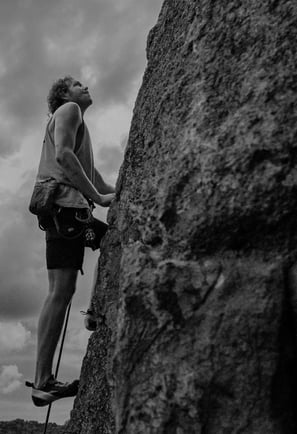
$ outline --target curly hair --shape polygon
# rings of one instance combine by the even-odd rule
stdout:
[[[47,99],[49,111],[52,114],[62,105],[66,102],[63,98],[64,93],[68,90],[69,86],[70,83],[74,80],[72,76],[68,75],[63,78],[61,78],[55,81],[50,89]]]

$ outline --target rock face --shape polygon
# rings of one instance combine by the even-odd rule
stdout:
[[[117,184],[117,200],[108,215],[110,229],[103,243],[100,261],[96,301],[97,314],[103,315],[97,331],[92,335],[82,369],[81,386],[68,428],[71,433],[168,434],[292,434],[297,432],[296,373],[297,369],[294,321],[289,304],[287,273],[296,256],[297,168],[297,50],[297,3],[289,0],[219,0],[165,0],[157,24],[149,34],[147,48],[148,64],[136,103],[126,153]]]

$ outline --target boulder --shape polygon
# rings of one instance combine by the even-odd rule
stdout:
[[[296,259],[297,167],[297,49],[297,4],[290,0],[219,0],[165,0],[157,23],[148,36],[147,49],[147,66],[135,106],[126,152],[117,183],[117,196],[108,216],[109,230],[102,244],[95,301],[97,314],[101,319],[97,330],[91,337],[81,373],[81,385],[68,427],[69,432],[85,434],[265,434],[290,434],[297,432],[296,399],[296,357],[295,324],[290,305],[288,271]]]

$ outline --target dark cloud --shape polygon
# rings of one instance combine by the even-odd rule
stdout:
[[[47,286],[46,281],[46,276],[44,272],[44,246],[37,227],[36,219],[28,212],[28,203],[33,181],[32,174],[28,174],[28,178],[17,192],[14,195],[8,194],[5,200],[1,201],[0,210],[1,217],[0,240],[0,280],[1,284],[0,299],[0,314],[2,318],[24,318],[37,312],[44,297]]]
[[[95,82],[91,88],[93,97],[103,106],[111,103],[126,102],[131,95],[133,84],[143,72],[145,64],[145,42],[148,31],[156,19],[162,0],[130,0],[119,5],[118,0],[84,0],[84,2],[63,0],[48,1],[44,0],[15,0],[10,2],[2,2],[0,8],[1,41],[0,46],[0,111],[14,128],[2,128],[0,147],[0,155],[4,156],[19,149],[22,136],[30,129],[36,127],[47,112],[46,98],[49,87],[53,80],[68,73],[81,78],[83,68],[90,70]]]

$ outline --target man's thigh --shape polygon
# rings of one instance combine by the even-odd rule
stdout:
[[[82,268],[84,256],[84,237],[80,236],[79,238],[73,239],[67,240],[69,239],[59,238],[47,239],[46,244],[46,261],[48,270],[57,269],[68,269],[81,270]]]
[[[78,270],[66,268],[62,269],[49,269],[48,271],[49,285],[49,289],[50,293],[53,293],[69,302],[71,298],[75,291],[76,284],[78,272]]]
[[[86,244],[84,227],[80,223],[75,221],[74,215],[71,210],[65,210],[60,221],[63,232],[58,232],[55,226],[50,227],[46,232],[46,260],[48,269],[64,269],[66,268],[78,270],[82,270],[84,255],[84,251]],[[98,219],[94,218],[91,226],[95,234],[95,239],[92,246],[94,250],[100,248],[101,241],[107,231],[108,225]],[[74,233],[79,235],[74,237],[67,237],[63,234],[67,233],[68,226],[71,230],[74,226],[75,230]]]
[[[84,229],[83,225],[75,220],[75,209],[62,209],[58,217],[58,222],[59,228],[53,223],[46,231],[46,257],[47,267],[49,270],[54,269],[70,269],[81,270],[83,262],[85,244],[84,233]]]

